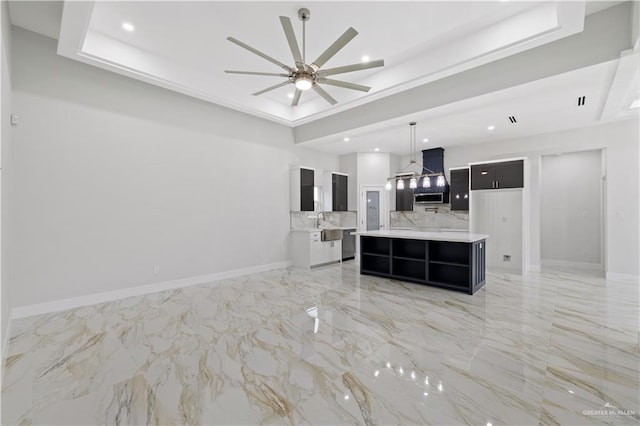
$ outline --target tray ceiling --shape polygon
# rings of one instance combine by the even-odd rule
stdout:
[[[297,18],[298,3],[286,2],[65,2],[61,23],[58,52],[65,56],[192,96],[292,126],[307,123],[443,77],[571,35],[582,30],[586,6],[581,2],[309,2],[303,5],[312,11],[306,34],[308,57],[316,57],[351,25],[360,34],[327,63],[328,68],[359,62],[364,55],[385,61],[385,67],[341,75],[342,80],[373,87],[369,94],[336,87],[325,88],[339,102],[333,107],[313,92],[305,92],[298,107],[290,107],[292,85],[255,97],[251,93],[280,82],[283,78],[224,74],[224,69],[279,72],[278,67],[227,41],[227,36],[232,36],[290,65],[293,61],[278,16],[290,16],[297,36],[301,40],[301,23]],[[132,32],[125,31],[121,25],[129,21],[136,29]]]

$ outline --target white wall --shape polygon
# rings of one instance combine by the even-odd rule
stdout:
[[[601,227],[602,223],[601,210],[601,150],[588,151],[541,157],[541,180],[540,218],[541,226],[541,260],[566,261],[601,265]]]
[[[1,161],[0,166],[0,296],[0,356],[4,356],[5,350],[4,343],[6,342],[10,313],[10,301],[7,289],[8,283],[5,265],[9,246],[4,242],[10,231],[10,217],[7,211],[9,205],[7,199],[10,193],[8,186],[11,181],[10,168],[7,163],[11,152],[11,134],[10,117],[12,109],[11,64],[11,27],[9,20],[7,2],[1,2],[0,7],[0,14],[2,29],[0,36],[0,44],[1,48],[0,57],[1,68],[0,105],[0,135],[1,139],[0,150]]]
[[[12,306],[21,306],[187,277],[289,260],[289,166],[299,163],[322,170],[338,170],[338,157],[295,147],[289,128],[148,85],[55,55],[56,41],[16,28],[14,32],[14,109],[23,119],[14,131],[12,165],[15,172],[14,195],[11,202],[15,220],[9,271]]]
[[[528,157],[530,161],[531,225],[529,243],[531,262],[534,269],[540,265],[540,174],[539,170],[540,156],[562,153],[599,149],[606,149],[606,180],[605,215],[606,239],[604,244],[607,256],[605,270],[610,274],[639,275],[640,242],[640,189],[639,158],[640,124],[637,120],[626,120],[618,122],[489,143],[449,147],[445,148],[445,170],[451,167],[478,161],[489,161],[501,158]]]
[[[390,154],[386,153],[357,153],[357,160],[358,186],[365,185],[385,185],[388,177],[390,176]]]

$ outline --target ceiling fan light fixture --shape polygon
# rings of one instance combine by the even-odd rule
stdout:
[[[294,78],[294,82],[295,86],[298,90],[305,91],[311,89],[313,85],[313,78],[310,74],[303,73],[296,75]]]

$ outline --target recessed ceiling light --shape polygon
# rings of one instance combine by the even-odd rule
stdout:
[[[379,152],[381,150],[378,148],[374,148],[375,153],[376,152]]]
[[[362,55],[361,61],[365,63],[370,61],[370,57],[366,55],[364,55],[363,57]]]
[[[633,101],[629,109],[640,108],[640,99],[637,99]]]
[[[428,142],[430,140],[427,138],[425,138],[421,141],[424,143]]]
[[[490,125],[489,127],[488,125],[488,130],[494,130],[495,128],[495,126],[494,125]]]
[[[122,28],[126,31],[128,32],[132,32],[136,29],[135,28],[132,23],[127,22],[123,22],[122,24]]]
[[[345,143],[346,142],[347,142],[351,139],[348,137],[346,137],[343,139]]]
[[[293,98],[294,96],[294,94],[293,93],[289,93],[287,96],[289,97],[287,98]]]

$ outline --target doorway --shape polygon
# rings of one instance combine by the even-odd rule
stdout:
[[[541,262],[543,270],[557,270],[569,272],[588,272],[600,275],[604,274],[604,182],[605,174],[602,150],[590,150],[541,157],[540,184],[540,238]]]

